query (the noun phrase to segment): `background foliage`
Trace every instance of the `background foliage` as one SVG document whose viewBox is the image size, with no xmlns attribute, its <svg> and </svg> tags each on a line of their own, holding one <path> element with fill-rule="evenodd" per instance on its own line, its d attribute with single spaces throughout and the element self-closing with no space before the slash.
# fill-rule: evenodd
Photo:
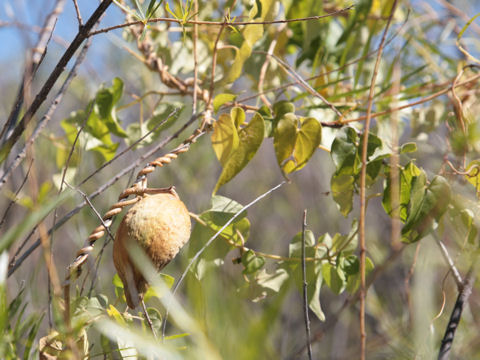
<svg viewBox="0 0 480 360">
<path fill-rule="evenodd" d="M 81 42 L 89 47 L 69 54 L 74 58 L 46 93 L 41 91 L 77 33 L 82 34 L 97 5 L 61 1 L 1 2 L 0 35 L 7 45 L 0 57 L 2 72 L 0 155 L 1 162 L 0 245 L 0 357 L 119 358 L 158 356 L 165 358 L 290 359 L 305 357 L 308 349 L 305 331 L 302 262 L 304 258 L 313 358 L 357 358 L 365 330 L 367 358 L 430 358 L 437 355 L 458 295 L 472 289 L 451 348 L 456 359 L 480 357 L 477 327 L 480 307 L 475 263 L 478 255 L 478 211 L 480 134 L 478 120 L 478 21 L 472 17 L 480 8 L 476 1 L 399 1 L 391 17 L 393 2 L 377 0 L 341 1 L 288 0 L 224 1 L 113 1 L 98 24 L 87 30 Z M 126 311 L 122 285 L 112 266 L 110 233 L 97 241 L 80 278 L 72 280 L 70 297 L 71 323 L 67 322 L 62 287 L 67 268 L 100 219 L 144 165 L 181 144 L 197 128 L 202 134 L 189 150 L 148 176 L 149 187 L 175 186 L 195 221 L 190 242 L 159 277 L 140 253 L 134 255 L 153 286 L 147 295 L 148 312 L 159 335 L 168 310 L 165 342 L 154 339 L 141 311 Z M 365 127 L 369 104 L 373 106 L 364 162 L 362 162 Z M 358 220 L 366 209 L 366 258 L 362 258 L 362 225 Z M 186 276 L 174 296 L 170 290 L 186 268 Z M 390 23 L 383 51 L 378 51 L 386 24 Z M 32 115 L 31 106 L 42 96 L 44 101 Z M 280 188 L 261 199 L 261 195 L 286 180 Z M 380 60 L 377 78 L 372 82 L 376 58 Z M 199 254 L 230 219 L 231 223 Z M 257 202 L 244 212 L 243 207 L 256 198 Z M 302 231 L 304 209 L 308 227 Z M 358 289 L 369 288 L 365 299 Z M 365 187 L 362 183 L 362 165 L 365 170 Z M 365 189 L 366 204 L 360 198 Z"/>
</svg>

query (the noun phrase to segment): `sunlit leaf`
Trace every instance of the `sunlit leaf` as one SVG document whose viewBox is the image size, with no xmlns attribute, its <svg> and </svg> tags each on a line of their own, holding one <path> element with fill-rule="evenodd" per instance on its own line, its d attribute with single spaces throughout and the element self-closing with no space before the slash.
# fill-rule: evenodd
<svg viewBox="0 0 480 360">
<path fill-rule="evenodd" d="M 260 24 L 258 25 L 254 25 L 246 26 L 242 32 L 244 40 L 240 48 L 236 53 L 233 63 L 228 72 L 222 81 L 223 84 L 233 83 L 242 73 L 242 70 L 245 62 L 251 55 L 254 45 L 262 38 L 264 31 L 264 26 Z M 274 14 L 273 7 L 276 1 L 270 0 L 260 0 L 262 10 L 260 16 L 254 18 L 260 22 L 268 19 Z"/>
<path fill-rule="evenodd" d="M 351 211 L 353 206 L 353 195 L 355 187 L 355 180 L 354 176 L 347 174 L 333 174 L 330 184 L 333 198 L 337 204 L 342 215 L 346 217 Z"/>
<path fill-rule="evenodd" d="M 230 102 L 236 99 L 237 95 L 233 94 L 223 93 L 221 94 L 219 94 L 214 97 L 213 102 L 214 112 L 217 113 L 217 112 L 221 106 L 228 102 Z"/>
<path fill-rule="evenodd" d="M 346 283 L 346 279 L 345 275 L 341 269 L 329 263 L 322 264 L 322 275 L 323 279 L 328 287 L 337 295 L 341 293 L 345 289 Z"/>
<path fill-rule="evenodd" d="M 233 120 L 235 125 L 237 129 L 244 123 L 245 119 L 246 119 L 244 110 L 242 108 L 238 107 L 233 107 L 230 112 L 230 115 Z"/>
<path fill-rule="evenodd" d="M 416 143 L 412 142 L 408 142 L 410 143 L 405 143 L 401 145 L 400 152 L 401 154 L 415 152 L 417 151 L 417 147 Z"/>
<path fill-rule="evenodd" d="M 246 127 L 245 127 L 238 132 L 240 142 L 238 147 L 229 158 L 223 169 L 219 179 L 214 189 L 213 193 L 215 194 L 220 187 L 228 182 L 240 172 L 254 156 L 263 141 L 264 135 L 264 120 L 257 112 L 252 118 Z"/>
<path fill-rule="evenodd" d="M 469 164 L 466 169 L 466 173 L 465 177 L 469 183 L 473 185 L 478 193 L 479 191 L 480 193 L 480 160 L 474 160 L 469 163 Z"/>
<path fill-rule="evenodd" d="M 293 113 L 288 113 L 283 115 L 281 119 L 278 122 L 276 127 L 274 131 L 274 147 L 277 160 L 280 167 L 284 166 L 284 161 L 289 158 L 292 154 L 294 149 L 297 136 L 297 125 L 298 121 L 296 117 Z"/>
<path fill-rule="evenodd" d="M 213 131 L 211 137 L 212 146 L 217 157 L 223 167 L 225 167 L 230 157 L 237 149 L 239 145 L 239 136 L 234 122 L 232 118 L 229 114 L 221 114 L 218 120 L 213 123 Z"/>
<path fill-rule="evenodd" d="M 430 185 L 426 188 L 426 176 L 423 172 L 413 180 L 412 195 L 409 212 L 405 225 L 402 230 L 402 241 L 409 243 L 420 240 L 431 228 L 433 220 L 438 220 L 445 212 L 450 201 L 451 192 L 450 187 L 446 179 L 440 176 L 435 176 Z"/>
<path fill-rule="evenodd" d="M 305 166 L 308 161 L 312 156 L 319 145 L 321 141 L 321 131 L 322 129 L 320 123 L 316 119 L 312 118 L 307 118 L 303 120 L 300 130 L 298 132 L 296 140 L 293 154 L 295 161 L 295 168 L 285 172 L 288 173 L 299 170 Z"/>
</svg>

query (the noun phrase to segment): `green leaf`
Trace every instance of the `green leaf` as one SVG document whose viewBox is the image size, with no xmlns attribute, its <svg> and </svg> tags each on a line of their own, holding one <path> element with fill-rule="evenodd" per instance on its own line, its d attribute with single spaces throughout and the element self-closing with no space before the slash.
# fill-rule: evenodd
<svg viewBox="0 0 480 360">
<path fill-rule="evenodd" d="M 338 132 L 331 146 L 331 156 L 337 170 L 345 174 L 347 173 L 352 175 L 358 173 L 358 166 L 357 162 L 359 162 L 357 151 L 357 145 L 358 137 L 356 131 L 350 127 L 345 127 Z"/>
<path fill-rule="evenodd" d="M 347 291 L 352 294 L 357 291 L 360 285 L 361 279 L 361 274 L 358 272 L 357 274 L 348 277 L 346 288 Z M 374 268 L 374 264 L 370 258 L 366 257 L 365 268 L 365 272 L 366 278 Z"/>
<path fill-rule="evenodd" d="M 421 171 L 413 162 L 409 162 L 405 167 L 399 171 L 399 186 L 398 193 L 400 212 L 400 219 L 403 223 L 406 221 L 408 213 L 408 205 L 410 201 L 412 184 L 413 178 L 420 175 Z M 386 185 L 383 196 L 382 203 L 384 209 L 389 216 L 392 216 L 392 212 L 391 193 L 392 192 L 391 185 L 391 180 L 390 171 L 386 174 L 388 175 Z"/>
<path fill-rule="evenodd" d="M 225 104 L 225 103 L 230 102 L 236 99 L 237 95 L 233 94 L 223 93 L 221 94 L 219 94 L 214 97 L 213 102 L 214 112 L 217 113 L 220 107 Z"/>
<path fill-rule="evenodd" d="M 244 122 L 246 118 L 245 113 L 243 109 L 239 107 L 233 107 L 230 112 L 230 115 L 233 120 L 235 125 L 238 130 L 240 127 Z"/>
<path fill-rule="evenodd" d="M 291 155 L 294 149 L 297 135 L 297 125 L 298 121 L 296 117 L 293 113 L 288 113 L 283 115 L 281 119 L 278 122 L 276 127 L 274 131 L 274 147 L 277 160 L 280 167 L 283 167 L 284 163 Z"/>
<path fill-rule="evenodd" d="M 273 105 L 273 111 L 276 119 L 278 120 L 288 113 L 295 113 L 295 107 L 294 103 L 284 100 L 278 102 Z"/>
<path fill-rule="evenodd" d="M 410 143 L 406 143 L 401 146 L 400 151 L 401 154 L 408 153 L 416 152 L 417 151 L 417 147 L 416 143 L 412 142 L 408 142 Z"/>
<path fill-rule="evenodd" d="M 357 256 L 355 255 L 349 255 L 343 259 L 343 261 L 341 264 L 341 266 L 347 276 L 350 276 L 358 274 L 359 270 L 359 260 Z"/>
<path fill-rule="evenodd" d="M 244 266 L 243 274 L 248 275 L 246 274 L 251 274 L 255 273 L 263 267 L 265 263 L 265 259 L 261 256 L 257 256 L 252 250 L 248 250 L 243 253 L 241 259 L 242 263 Z"/>
<path fill-rule="evenodd" d="M 334 293 L 338 295 L 345 289 L 346 283 L 346 279 L 345 275 L 341 269 L 329 263 L 325 263 L 322 267 L 322 276 L 324 280 L 327 285 Z"/>
<path fill-rule="evenodd" d="M 213 123 L 213 131 L 211 137 L 212 146 L 217 157 L 223 167 L 225 167 L 232 154 L 236 151 L 239 145 L 239 136 L 234 122 L 231 116 L 227 114 L 221 114 L 218 120 Z"/>
<path fill-rule="evenodd" d="M 228 182 L 238 174 L 247 164 L 253 157 L 262 143 L 264 136 L 264 120 L 257 112 L 250 121 L 247 126 L 240 130 L 238 134 L 240 142 L 238 147 L 229 158 L 224 167 L 213 192 L 215 194 L 220 187 Z"/>
<path fill-rule="evenodd" d="M 276 293 L 280 291 L 280 290 L 286 283 L 290 277 L 288 271 L 283 268 L 278 268 L 274 273 L 270 274 L 264 269 L 261 270 L 255 278 L 257 284 L 263 288 Z"/>
<path fill-rule="evenodd" d="M 312 156 L 320 144 L 321 140 L 321 131 L 322 129 L 320 123 L 316 119 L 312 118 L 307 118 L 303 120 L 300 130 L 298 132 L 296 140 L 293 154 L 295 161 L 295 167 L 292 169 L 285 169 L 285 172 L 288 173 L 299 170 L 305 166 L 308 161 Z"/>
<path fill-rule="evenodd" d="M 435 176 L 430 185 L 426 188 L 426 176 L 423 172 L 414 179 L 412 189 L 412 198 L 410 204 L 410 210 L 405 225 L 402 230 L 402 242 L 411 243 L 419 240 L 429 232 L 431 228 L 434 219 L 438 221 L 445 212 L 450 201 L 451 193 L 450 186 L 446 179 L 440 176 Z"/>
<path fill-rule="evenodd" d="M 98 91 L 95 100 L 95 107 L 90 117 L 95 116 L 97 117 L 105 124 L 112 134 L 121 137 L 127 137 L 126 133 L 119 124 L 116 115 L 116 104 L 121 98 L 123 91 L 123 81 L 119 78 L 114 78 L 112 82 L 112 87 L 102 89 Z"/>
<path fill-rule="evenodd" d="M 170 102 L 168 103 L 163 103 L 157 106 L 151 117 L 147 122 L 147 129 L 150 131 L 155 129 L 155 135 L 157 135 L 161 132 L 169 128 L 178 120 L 182 113 L 185 108 L 184 104 L 180 102 Z M 171 114 L 176 111 L 173 115 Z M 159 124 L 163 122 L 160 126 Z"/>
<path fill-rule="evenodd" d="M 260 24 L 258 25 L 250 25 L 245 27 L 242 33 L 244 40 L 240 48 L 236 52 L 234 61 L 227 74 L 222 80 L 223 85 L 234 82 L 241 74 L 244 64 L 251 56 L 254 45 L 262 38 L 264 31 L 264 26 Z M 260 0 L 262 12 L 260 16 L 255 19 L 260 22 L 272 18 L 274 14 L 273 8 L 275 4 L 275 0 Z"/>
<path fill-rule="evenodd" d="M 213 212 L 217 212 L 229 214 L 233 215 L 239 212 L 243 207 L 241 204 L 229 198 L 219 195 L 214 195 L 211 200 L 211 208 L 207 211 Z M 237 219 L 240 219 L 245 216 L 240 215 Z M 246 216 L 246 211 L 245 214 Z"/>
<path fill-rule="evenodd" d="M 339 207 L 339 209 L 343 216 L 347 217 L 351 211 L 353 206 L 353 195 L 355 187 L 355 180 L 354 176 L 347 174 L 333 174 L 330 185 L 332 193 L 332 197 Z"/>
</svg>

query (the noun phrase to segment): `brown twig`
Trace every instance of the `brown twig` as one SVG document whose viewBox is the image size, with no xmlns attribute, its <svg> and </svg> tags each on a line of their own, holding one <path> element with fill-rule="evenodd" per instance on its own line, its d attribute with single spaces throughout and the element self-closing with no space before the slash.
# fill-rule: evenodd
<svg viewBox="0 0 480 360">
<path fill-rule="evenodd" d="M 261 53 L 271 57 L 275 59 L 291 76 L 295 78 L 300 85 L 309 93 L 314 96 L 318 98 L 331 109 L 336 113 L 336 115 L 342 119 L 343 117 L 342 113 L 330 102 L 311 86 L 294 70 L 291 66 L 281 59 L 274 54 L 270 54 L 262 51 L 256 51 L 257 53 Z"/>
<path fill-rule="evenodd" d="M 67 64 L 84 41 L 88 36 L 88 34 L 112 2 L 114 0 L 103 0 L 88 20 L 86 24 L 82 26 L 70 45 L 66 50 L 36 96 L 32 103 L 14 129 L 12 133 L 0 147 L 0 161 L 3 161 L 23 133 L 27 124 L 29 124 L 33 117 L 45 100 L 58 79 L 63 72 Z"/>
<path fill-rule="evenodd" d="M 394 0 L 387 23 L 382 36 L 373 72 L 369 93 L 365 124 L 363 136 L 362 157 L 362 164 L 360 178 L 360 208 L 359 231 L 360 270 L 361 283 L 360 286 L 360 343 L 361 347 L 360 352 L 360 359 L 365 360 L 366 354 L 366 340 L 365 317 L 365 300 L 367 288 L 366 287 L 366 242 L 365 235 L 366 201 L 366 178 L 367 156 L 368 139 L 375 86 L 379 67 L 385 41 L 397 4 L 397 0 Z"/>
<path fill-rule="evenodd" d="M 41 119 L 32 135 L 26 142 L 22 150 L 16 155 L 14 160 L 9 164 L 0 178 L 0 190 L 4 185 L 13 172 L 20 164 L 27 154 L 27 149 L 32 146 L 32 145 L 41 133 L 54 114 L 58 106 L 61 102 L 71 82 L 76 75 L 79 66 L 84 60 L 91 42 L 89 39 L 82 49 L 68 75 L 45 114 Z"/>
<path fill-rule="evenodd" d="M 24 72 L 23 79 L 14 104 L 7 120 L 4 125 L 0 134 L 0 139 L 2 142 L 10 135 L 9 133 L 15 125 L 24 101 L 25 90 L 30 87 L 37 70 L 43 59 L 46 53 L 47 46 L 51 38 L 59 14 L 63 11 L 64 5 L 66 0 L 57 0 L 55 7 L 45 19 L 43 27 L 39 31 L 39 37 L 37 42 L 32 49 L 31 59 L 28 61 Z"/>
<path fill-rule="evenodd" d="M 259 78 L 258 84 L 258 88 L 259 96 L 262 102 L 268 107 L 272 106 L 271 105 L 267 98 L 263 93 L 263 85 L 269 64 L 270 64 L 270 58 L 274 51 L 278 41 L 278 38 L 282 32 L 286 25 L 284 24 L 277 29 L 275 38 L 271 42 L 269 46 L 265 60 L 261 68 Z"/>
<path fill-rule="evenodd" d="M 234 26 L 263 25 L 280 24 L 296 22 L 300 22 L 318 20 L 340 14 L 349 11 L 355 6 L 351 5 L 347 7 L 324 15 L 293 19 L 279 20 L 255 22 L 253 21 L 235 21 L 231 22 L 205 21 L 190 20 L 186 21 L 170 18 L 154 18 L 146 20 L 131 21 L 123 24 L 121 24 L 90 32 L 88 36 L 92 36 L 111 31 L 117 29 L 150 23 L 164 22 L 181 24 L 182 26 L 189 25 L 193 25 Z"/>
</svg>

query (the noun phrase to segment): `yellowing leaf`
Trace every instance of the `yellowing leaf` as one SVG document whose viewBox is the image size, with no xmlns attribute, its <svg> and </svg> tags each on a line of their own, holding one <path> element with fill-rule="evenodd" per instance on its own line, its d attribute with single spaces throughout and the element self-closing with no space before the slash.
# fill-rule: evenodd
<svg viewBox="0 0 480 360">
<path fill-rule="evenodd" d="M 260 24 L 258 25 L 250 25 L 245 27 L 242 33 L 244 40 L 240 48 L 236 53 L 235 59 L 228 73 L 221 82 L 225 84 L 231 83 L 237 79 L 242 73 L 244 62 L 250 57 L 254 44 L 262 38 L 264 31 L 264 26 Z M 275 1 L 271 0 L 260 0 L 261 8 L 261 12 L 255 20 L 261 22 L 273 16 L 273 8 Z"/>
<path fill-rule="evenodd" d="M 109 308 L 107 309 L 107 313 L 110 317 L 114 318 L 117 322 L 118 323 L 126 326 L 126 324 L 125 320 L 122 315 L 114 306 L 110 304 Z"/>
<path fill-rule="evenodd" d="M 296 167 L 289 172 L 299 170 L 304 167 L 315 151 L 320 143 L 321 139 L 321 125 L 316 119 L 312 118 L 306 118 L 303 122 L 297 137 L 294 150 L 294 158 L 296 162 Z"/>
<path fill-rule="evenodd" d="M 480 192 L 480 160 L 474 160 L 467 166 L 466 173 L 469 175 L 465 175 L 466 179 L 470 183 L 475 187 L 477 192 Z"/>
<path fill-rule="evenodd" d="M 237 129 L 244 123 L 245 119 L 245 113 L 243 109 L 239 107 L 235 107 L 231 109 L 230 115 L 232 118 Z"/>
<path fill-rule="evenodd" d="M 237 149 L 232 153 L 225 165 L 213 192 L 215 194 L 220 187 L 228 182 L 240 172 L 253 157 L 262 143 L 264 136 L 265 126 L 263 118 L 260 114 L 256 113 L 245 128 L 241 129 L 238 134 L 240 142 Z"/>
<path fill-rule="evenodd" d="M 221 114 L 219 118 L 213 125 L 213 132 L 211 136 L 212 146 L 218 159 L 223 166 L 225 166 L 229 158 L 234 151 L 238 148 L 239 142 L 239 138 L 236 127 L 230 115 L 226 114 Z"/>
<path fill-rule="evenodd" d="M 217 113 L 218 110 L 221 106 L 230 101 L 233 101 L 237 96 L 237 95 L 225 93 L 220 94 L 216 95 L 213 101 L 214 112 Z"/>
<path fill-rule="evenodd" d="M 275 129 L 274 134 L 274 146 L 275 152 L 277 159 L 278 164 L 282 167 L 284 165 L 284 161 L 290 157 L 294 149 L 297 135 L 297 121 L 296 116 L 292 113 L 287 113 L 280 119 Z"/>
<path fill-rule="evenodd" d="M 278 164 L 286 174 L 299 170 L 304 167 L 314 153 L 321 141 L 321 125 L 316 119 L 312 118 L 303 119 L 301 128 L 297 129 L 298 120 L 296 119 L 295 115 L 291 113 L 286 113 L 279 121 L 274 133 L 274 146 Z"/>
</svg>

